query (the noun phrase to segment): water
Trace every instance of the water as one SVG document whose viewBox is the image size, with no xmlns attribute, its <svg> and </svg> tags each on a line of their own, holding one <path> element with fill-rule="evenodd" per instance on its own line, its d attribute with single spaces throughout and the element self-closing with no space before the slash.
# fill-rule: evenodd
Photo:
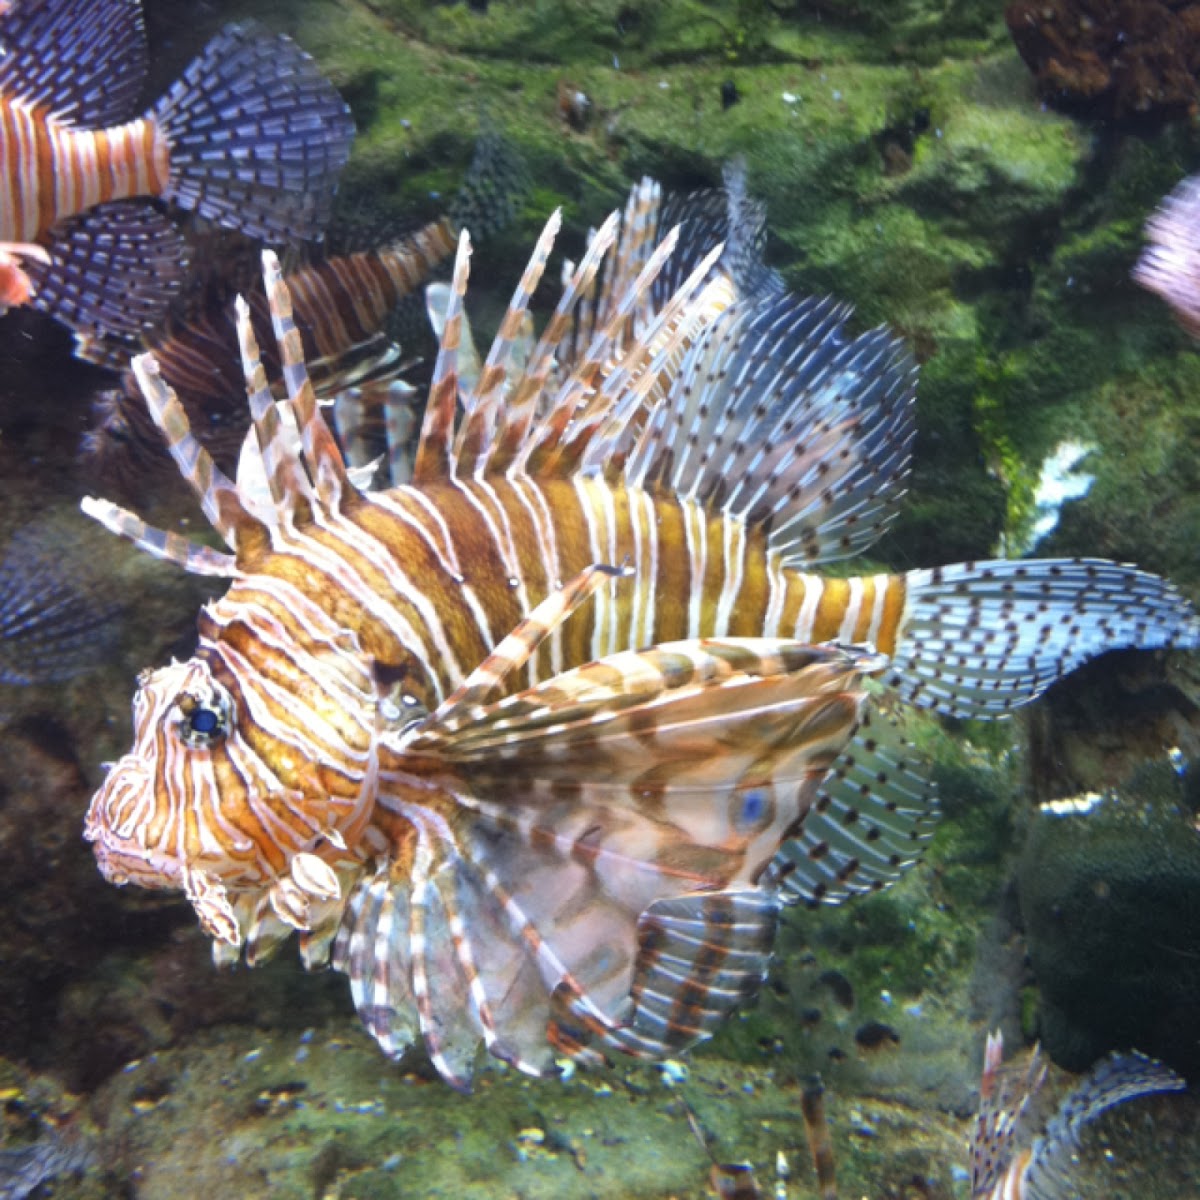
<svg viewBox="0 0 1200 1200">
<path fill-rule="evenodd" d="M 177 895 L 107 885 L 80 834 L 90 795 L 130 742 L 129 705 L 137 672 L 191 654 L 200 603 L 223 591 L 86 528 L 62 555 L 68 577 L 109 576 L 122 606 L 103 662 L 83 661 L 74 679 L 0 689 L 0 1089 L 6 1149 L 42 1143 L 71 1112 L 94 1150 L 63 1154 L 55 1197 L 705 1197 L 712 1162 L 750 1161 L 764 1194 L 819 1195 L 800 1105 L 804 1086 L 821 1076 L 842 1197 L 962 1197 L 985 1031 L 1003 1027 L 1011 1055 L 1039 1036 L 1054 1060 L 1046 1104 L 1112 1045 L 1134 1045 L 1194 1072 L 1196 922 L 1177 913 L 1195 889 L 1195 783 L 1160 779 L 1152 810 L 1131 778 L 1143 764 L 1197 757 L 1196 657 L 1123 652 L 1089 663 L 1010 723 L 911 721 L 908 735 L 933 761 L 945 815 L 924 860 L 888 892 L 841 907 L 787 912 L 763 995 L 679 1069 L 628 1065 L 535 1082 L 501 1069 L 484 1072 L 472 1098 L 445 1088 L 418 1056 L 390 1064 L 359 1025 L 341 974 L 305 974 L 289 947 L 267 967 L 217 972 L 189 904 Z M 1200 142 L 1188 123 L 1064 114 L 1042 102 L 994 4 L 740 5 L 211 3 L 200 8 L 146 0 L 153 97 L 225 22 L 252 16 L 304 45 L 350 103 L 360 130 L 340 196 L 349 228 L 392 233 L 441 216 L 464 178 L 484 116 L 519 153 L 529 185 L 508 225 L 478 240 L 468 306 L 482 347 L 551 207 L 562 204 L 570 255 L 643 172 L 680 191 L 719 183 L 722 164 L 744 157 L 749 189 L 768 209 L 768 260 L 799 293 L 831 293 L 856 305 L 855 331 L 885 322 L 908 342 L 920 363 L 914 473 L 897 520 L 869 553 L 871 569 L 909 569 L 992 556 L 1040 537 L 1035 554 L 1104 556 L 1162 574 L 1198 599 L 1197 354 L 1165 304 L 1130 281 L 1147 216 L 1200 161 Z M 165 527 L 194 536 L 206 526 L 169 471 L 78 453 L 112 373 L 77 362 L 61 326 L 26 310 L 0 319 L 0 546 L 35 519 L 70 524 L 82 494 L 112 496 Z M 1075 1182 L 1080 1195 L 1159 1197 L 1197 1194 L 1198 1107 L 1189 1095 L 1133 1100 L 1089 1128 Z M 1028 951 L 1048 936 L 1026 927 L 1042 893 L 1073 870 L 1098 907 L 1069 919 L 1112 923 L 1110 988 Z M 1111 790 L 1125 806 L 1115 837 L 1079 835 L 1087 853 L 1050 853 L 1035 805 Z M 1045 466 L 1065 444 L 1086 448 L 1087 491 L 1070 488 L 1048 528 Z M 706 1152 L 688 1127 L 689 1108 L 710 1143 Z"/>
</svg>

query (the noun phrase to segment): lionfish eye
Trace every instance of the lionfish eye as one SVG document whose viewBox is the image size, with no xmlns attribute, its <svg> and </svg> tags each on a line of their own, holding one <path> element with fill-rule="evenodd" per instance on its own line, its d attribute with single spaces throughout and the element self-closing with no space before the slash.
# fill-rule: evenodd
<svg viewBox="0 0 1200 1200">
<path fill-rule="evenodd" d="M 180 717 L 177 726 L 178 734 L 187 745 L 198 748 L 209 748 L 227 735 L 229 727 L 229 705 L 225 697 L 220 695 L 202 698 L 191 695 L 183 695 L 178 702 Z"/>
</svg>

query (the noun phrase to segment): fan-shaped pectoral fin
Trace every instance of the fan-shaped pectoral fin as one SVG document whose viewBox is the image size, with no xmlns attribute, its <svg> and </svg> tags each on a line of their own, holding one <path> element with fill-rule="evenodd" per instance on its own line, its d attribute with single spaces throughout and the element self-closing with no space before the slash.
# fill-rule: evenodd
<svg viewBox="0 0 1200 1200">
<path fill-rule="evenodd" d="M 872 652 L 762 638 L 666 644 L 648 651 L 613 655 L 444 722 L 436 712 L 401 739 L 395 749 L 433 775 L 423 785 L 380 795 L 377 825 L 393 824 L 397 855 L 352 891 L 333 961 L 350 975 L 359 1015 L 387 1052 L 398 1053 L 419 1035 L 447 1081 L 467 1087 L 480 1042 L 495 1056 L 531 1073 L 545 1072 L 560 1054 L 611 1049 L 650 1057 L 673 1052 L 702 1037 L 758 987 L 767 963 L 778 900 L 755 883 L 783 839 L 799 824 L 826 771 L 856 727 L 863 674 L 883 665 Z"/>
</svg>

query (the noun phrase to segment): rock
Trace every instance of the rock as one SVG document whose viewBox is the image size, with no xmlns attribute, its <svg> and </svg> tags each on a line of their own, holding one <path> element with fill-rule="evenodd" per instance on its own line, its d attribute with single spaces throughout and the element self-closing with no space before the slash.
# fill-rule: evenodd
<svg viewBox="0 0 1200 1200">
<path fill-rule="evenodd" d="M 1081 1071 L 1109 1050 L 1135 1048 L 1168 1063 L 1187 1076 L 1200 1071 L 1200 1053 L 1195 1032 L 1196 996 L 1200 991 L 1200 836 L 1183 785 L 1168 762 L 1143 767 L 1117 788 L 1041 808 L 1032 825 L 1018 871 L 1021 909 L 1030 956 L 1041 994 L 1039 1031 L 1050 1057 L 1068 1069 Z"/>
</svg>

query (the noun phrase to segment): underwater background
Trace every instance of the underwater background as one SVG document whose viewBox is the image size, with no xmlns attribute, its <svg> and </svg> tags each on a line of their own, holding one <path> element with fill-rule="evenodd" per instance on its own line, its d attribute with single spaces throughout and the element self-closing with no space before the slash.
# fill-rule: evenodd
<svg viewBox="0 0 1200 1200">
<path fill-rule="evenodd" d="M 129 695 L 138 670 L 189 653 L 205 586 L 89 527 L 78 498 L 132 488 L 142 514 L 170 527 L 198 516 L 164 479 L 147 488 L 80 450 L 111 374 L 74 359 L 69 333 L 27 308 L 0 319 L 0 602 L 50 558 L 89 599 L 95 630 L 28 682 L 8 667 L 0 617 L 0 1094 L 5 1150 L 76 1138 L 87 1150 L 39 1187 L 62 1198 L 698 1197 L 711 1195 L 710 1158 L 689 1128 L 689 1108 L 719 1162 L 748 1161 L 767 1195 L 785 1154 L 790 1197 L 819 1196 L 800 1100 L 820 1077 L 842 1197 L 961 1198 L 986 1029 L 1003 1028 L 1010 1051 L 1041 1039 L 1057 1092 L 1111 1048 L 1134 1046 L 1200 1078 L 1200 835 L 1197 831 L 1200 673 L 1193 655 L 1119 652 L 1095 660 L 1002 726 L 912 717 L 909 734 L 933 759 L 945 814 L 924 860 L 889 891 L 836 909 L 787 913 L 776 966 L 758 1004 L 681 1063 L 578 1073 L 559 1083 L 490 1070 L 467 1098 L 441 1085 L 420 1062 L 388 1063 L 358 1025 L 344 981 L 283 955 L 260 970 L 218 971 L 183 899 L 108 886 L 80 832 L 101 768 L 129 744 Z M 476 248 L 469 306 L 478 331 L 490 332 L 550 210 L 561 205 L 572 252 L 643 173 L 678 191 L 719 184 L 723 165 L 739 157 L 768 215 L 768 260 L 798 294 L 831 293 L 854 304 L 859 329 L 884 322 L 908 341 L 920 362 L 914 478 L 899 517 L 869 559 L 895 570 L 1002 554 L 1093 555 L 1137 563 L 1200 598 L 1200 357 L 1163 302 L 1130 280 L 1149 214 L 1200 161 L 1196 92 L 1200 28 L 1181 4 L 1010 4 L 989 0 L 423 4 L 389 1 L 146 3 L 152 96 L 226 23 L 251 16 L 303 45 L 351 106 L 358 132 L 338 201 L 344 221 L 394 231 L 439 218 L 467 171 L 482 129 L 498 133 L 525 180 L 514 216 Z M 1087 1132 L 1076 1182 L 1080 1195 L 1200 1197 L 1200 1109 L 1191 1095 L 1145 1099 L 1111 1112 Z M 1030 29 L 1053 12 L 1057 41 Z"/>
</svg>

